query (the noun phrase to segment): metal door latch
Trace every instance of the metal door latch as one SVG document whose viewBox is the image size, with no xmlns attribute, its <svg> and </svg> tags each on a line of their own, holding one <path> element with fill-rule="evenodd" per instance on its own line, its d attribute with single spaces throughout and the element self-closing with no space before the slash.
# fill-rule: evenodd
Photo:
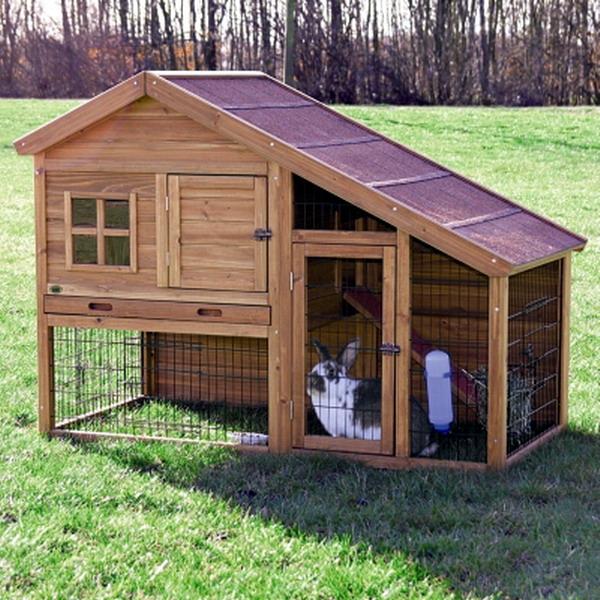
<svg viewBox="0 0 600 600">
<path fill-rule="evenodd" d="M 389 342 L 385 342 L 380 345 L 379 351 L 383 354 L 387 355 L 391 355 L 400 353 L 401 350 L 399 346 L 393 343 Z"/>
<path fill-rule="evenodd" d="M 257 228 L 254 232 L 254 238 L 258 241 L 262 241 L 271 239 L 273 234 L 272 233 L 271 229 Z"/>
</svg>

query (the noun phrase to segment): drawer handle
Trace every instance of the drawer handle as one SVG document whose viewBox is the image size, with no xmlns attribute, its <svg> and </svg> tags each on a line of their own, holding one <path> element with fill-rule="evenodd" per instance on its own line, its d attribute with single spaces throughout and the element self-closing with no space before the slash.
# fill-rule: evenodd
<svg viewBox="0 0 600 600">
<path fill-rule="evenodd" d="M 95 311 L 108 312 L 112 311 L 113 307 L 112 304 L 108 303 L 95 303 L 93 302 L 88 305 L 89 309 Z"/>
<path fill-rule="evenodd" d="M 201 308 L 197 310 L 197 314 L 200 316 L 209 317 L 221 317 L 223 312 L 219 309 L 213 309 Z"/>
</svg>

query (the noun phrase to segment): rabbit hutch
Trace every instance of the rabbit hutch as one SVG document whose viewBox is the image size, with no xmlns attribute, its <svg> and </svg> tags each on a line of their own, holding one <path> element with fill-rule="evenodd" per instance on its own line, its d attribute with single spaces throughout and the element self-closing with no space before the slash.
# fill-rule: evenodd
<svg viewBox="0 0 600 600">
<path fill-rule="evenodd" d="M 142 72 L 14 142 L 19 154 L 34 156 L 39 362 L 39 428 L 48 435 L 86 438 L 113 437 L 209 442 L 262 452 L 331 452 L 385 468 L 431 465 L 504 468 L 559 432 L 567 421 L 570 268 L 571 252 L 582 249 L 586 240 L 263 74 L 255 72 Z"/>
</svg>

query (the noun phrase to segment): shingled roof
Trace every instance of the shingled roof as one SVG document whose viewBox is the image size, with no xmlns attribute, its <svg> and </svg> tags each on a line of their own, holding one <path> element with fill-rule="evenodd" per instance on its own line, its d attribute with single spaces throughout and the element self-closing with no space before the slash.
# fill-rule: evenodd
<svg viewBox="0 0 600 600">
<path fill-rule="evenodd" d="M 264 74 L 255 72 L 148 72 L 129 80 L 15 143 L 17 150 L 24 155 L 37 152 L 63 139 L 144 95 L 148 95 L 249 147 L 321 186 L 370 211 L 394 225 L 490 274 L 508 274 L 528 264 L 584 247 L 585 239 L 489 190 Z M 481 254 L 481 260 L 469 260 L 469 253 Z M 98 102 L 103 97 L 112 93 L 112 102 Z M 96 102 L 97 114 L 88 106 Z M 70 117 L 75 122 L 71 125 L 63 120 Z"/>
</svg>

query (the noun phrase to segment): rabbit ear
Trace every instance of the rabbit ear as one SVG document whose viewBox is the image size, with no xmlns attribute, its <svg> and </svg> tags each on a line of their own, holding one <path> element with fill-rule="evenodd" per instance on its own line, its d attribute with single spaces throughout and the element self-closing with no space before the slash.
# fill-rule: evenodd
<svg viewBox="0 0 600 600">
<path fill-rule="evenodd" d="M 350 370 L 357 358 L 360 347 L 360 338 L 356 338 L 349 341 L 340 352 L 337 357 L 336 360 L 337 363 L 343 366 L 348 370 Z"/>
<path fill-rule="evenodd" d="M 320 341 L 315 338 L 312 342 L 322 362 L 323 361 L 330 360 L 331 357 L 329 351 L 325 346 L 320 343 Z"/>
</svg>

